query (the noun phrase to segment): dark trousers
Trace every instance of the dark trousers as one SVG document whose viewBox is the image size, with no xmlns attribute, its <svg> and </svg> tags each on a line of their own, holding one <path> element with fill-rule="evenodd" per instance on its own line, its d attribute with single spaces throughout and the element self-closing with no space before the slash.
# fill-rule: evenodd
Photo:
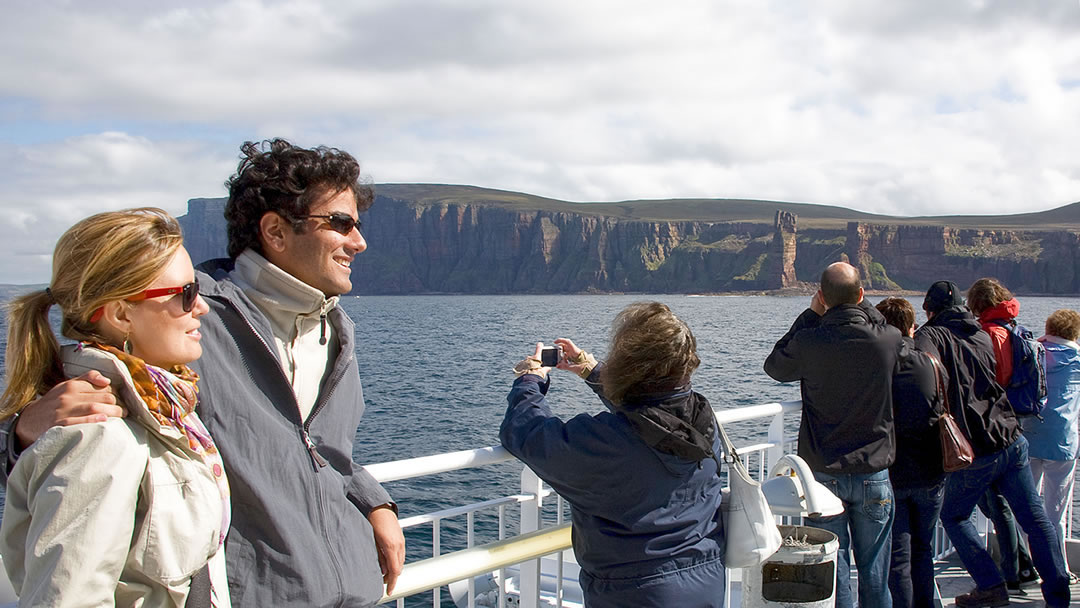
<svg viewBox="0 0 1080 608">
<path fill-rule="evenodd" d="M 896 514 L 892 531 L 891 565 L 889 575 L 889 586 L 894 608 L 930 608 L 934 606 L 934 578 L 933 547 L 934 533 L 944 499 L 945 481 L 943 480 L 936 485 L 910 488 L 894 488 L 895 510 Z"/>
<path fill-rule="evenodd" d="M 1033 563 L 1043 580 L 1041 587 L 1048 608 L 1064 608 L 1069 605 L 1070 593 L 1068 576 L 1061 547 L 1055 540 L 1055 532 L 1036 489 L 1030 472 L 1026 439 L 1021 435 L 1012 445 L 998 452 L 977 457 L 970 467 L 950 474 L 947 484 L 941 519 L 946 531 L 967 571 L 980 589 L 987 589 L 1005 583 L 1004 577 L 980 541 L 973 518 L 976 502 L 992 485 L 1001 491 L 1011 508 L 1020 527 L 1029 536 Z"/>
<path fill-rule="evenodd" d="M 1030 567 L 1031 561 L 1030 556 L 1022 542 L 1016 525 L 1014 516 L 1003 495 L 992 485 L 989 490 L 979 499 L 978 506 L 981 512 L 993 523 L 998 544 L 1000 557 L 998 563 L 1006 582 L 1015 583 L 1019 581 L 1021 565 Z"/>
</svg>

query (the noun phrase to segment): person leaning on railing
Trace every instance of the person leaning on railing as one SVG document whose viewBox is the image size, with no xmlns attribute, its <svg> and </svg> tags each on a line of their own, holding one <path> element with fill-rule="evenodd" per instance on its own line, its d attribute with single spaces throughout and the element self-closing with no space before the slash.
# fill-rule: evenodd
<svg viewBox="0 0 1080 608">
<path fill-rule="evenodd" d="M 947 387 L 950 403 L 958 424 L 970 442 L 975 454 L 974 462 L 968 467 L 949 474 L 940 518 L 946 532 L 977 588 L 954 599 L 959 608 L 1009 605 L 1009 595 L 1005 579 L 979 537 L 972 515 L 977 501 L 990 486 L 996 486 L 1007 500 L 1022 530 L 1028 535 L 1032 559 L 1042 579 L 1042 594 L 1048 608 L 1064 608 L 1070 605 L 1069 579 L 1061 549 L 1054 541 L 1055 533 L 1034 485 L 1029 466 L 1028 446 L 1004 390 L 995 380 L 995 358 L 990 336 L 984 331 L 963 301 L 958 287 L 950 281 L 938 281 L 931 285 L 922 304 L 929 320 L 915 333 L 915 346 L 926 352 L 936 351 L 950 377 Z"/>
<path fill-rule="evenodd" d="M 551 413 L 546 397 L 551 383 L 540 356 L 542 344 L 514 368 L 517 377 L 508 396 L 508 408 L 499 432 L 502 445 L 529 467 L 572 505 L 573 541 L 586 606 L 590 608 L 625 607 L 723 607 L 726 578 L 724 561 L 725 539 L 720 514 L 721 483 L 712 454 L 720 449 L 712 408 L 705 397 L 691 390 L 690 376 L 700 364 L 692 331 L 665 305 L 654 301 L 629 305 L 615 319 L 607 362 L 601 364 L 567 338 L 554 340 L 563 350 L 556 368 L 579 374 L 610 411 L 563 420 Z"/>
<path fill-rule="evenodd" d="M 935 605 L 934 538 L 943 500 L 946 477 L 936 421 L 944 407 L 944 396 L 939 389 L 947 379 L 942 377 L 940 384 L 933 358 L 938 355 L 919 351 L 914 347 L 915 311 L 910 301 L 900 297 L 890 297 L 879 302 L 875 307 L 889 325 L 897 328 L 909 349 L 909 356 L 901 359 L 894 373 L 892 386 L 895 430 L 897 442 L 896 459 L 889 469 L 890 482 L 893 487 L 895 515 L 892 528 L 891 555 L 888 584 L 894 608 L 931 608 Z"/>
</svg>

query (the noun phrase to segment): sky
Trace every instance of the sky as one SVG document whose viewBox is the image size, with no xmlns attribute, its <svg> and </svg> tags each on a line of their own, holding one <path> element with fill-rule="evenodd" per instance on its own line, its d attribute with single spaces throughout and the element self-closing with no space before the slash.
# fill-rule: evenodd
<svg viewBox="0 0 1080 608">
<path fill-rule="evenodd" d="M 198 0 L 147 2 L 140 0 L 7 0 L 0 28 L 0 208 L 0 283 L 47 283 L 55 240 L 74 221 L 98 211 L 150 205 L 183 215 L 188 198 L 222 196 L 243 141 L 283 137 L 303 146 L 328 145 L 352 152 L 375 183 L 408 182 L 472 184 L 580 202 L 664 198 L 750 198 L 826 204 L 891 215 L 992 214 L 1045 210 L 1080 201 L 1080 1 L 906 0 L 902 2 L 763 0 L 383 0 L 343 1 Z"/>
</svg>

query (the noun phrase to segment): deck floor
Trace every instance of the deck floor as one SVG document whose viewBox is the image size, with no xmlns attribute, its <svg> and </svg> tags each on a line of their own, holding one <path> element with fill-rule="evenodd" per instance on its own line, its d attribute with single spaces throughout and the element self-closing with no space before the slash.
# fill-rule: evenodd
<svg viewBox="0 0 1080 608">
<path fill-rule="evenodd" d="M 974 588 L 974 583 L 958 558 L 954 555 L 947 560 L 939 563 L 936 568 L 936 579 L 942 603 L 942 608 L 950 608 L 955 606 L 954 597 L 966 593 Z M 1039 584 L 1034 583 L 1023 588 L 1025 595 L 1010 595 L 1010 605 L 1014 606 L 1041 607 L 1045 605 L 1041 593 Z M 1070 605 L 1080 607 L 1080 585 L 1072 585 L 1073 600 Z"/>
</svg>

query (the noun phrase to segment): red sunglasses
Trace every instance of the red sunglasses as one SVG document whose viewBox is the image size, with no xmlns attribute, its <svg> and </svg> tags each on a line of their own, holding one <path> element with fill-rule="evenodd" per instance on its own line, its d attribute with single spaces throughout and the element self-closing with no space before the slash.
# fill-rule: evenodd
<svg viewBox="0 0 1080 608">
<path fill-rule="evenodd" d="M 151 298 L 177 294 L 182 294 L 182 308 L 184 312 L 191 312 L 194 306 L 195 301 L 199 293 L 199 285 L 196 280 L 183 286 L 153 289 L 149 289 L 124 299 L 131 303 Z M 104 313 L 104 307 L 96 309 L 89 321 L 93 323 L 100 320 Z"/>
</svg>

